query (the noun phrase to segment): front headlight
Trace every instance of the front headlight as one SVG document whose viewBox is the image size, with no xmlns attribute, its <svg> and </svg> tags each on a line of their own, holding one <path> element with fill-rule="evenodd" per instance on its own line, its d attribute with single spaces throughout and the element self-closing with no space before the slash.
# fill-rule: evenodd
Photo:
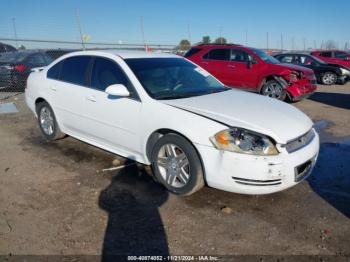
<svg viewBox="0 0 350 262">
<path fill-rule="evenodd" d="M 341 74 L 344 75 L 350 75 L 350 71 L 343 68 L 340 68 Z"/>
<path fill-rule="evenodd" d="M 264 156 L 269 155 L 277 155 L 278 151 L 273 141 L 268 137 L 264 135 L 240 128 L 232 128 L 225 130 L 221 131 L 210 138 L 211 141 L 217 149 L 222 150 L 230 151 L 239 153 Z"/>
</svg>

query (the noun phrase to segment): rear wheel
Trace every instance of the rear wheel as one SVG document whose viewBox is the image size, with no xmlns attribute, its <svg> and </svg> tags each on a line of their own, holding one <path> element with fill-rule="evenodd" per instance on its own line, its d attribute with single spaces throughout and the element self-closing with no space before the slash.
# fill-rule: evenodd
<svg viewBox="0 0 350 262">
<path fill-rule="evenodd" d="M 48 103 L 44 101 L 39 103 L 38 102 L 36 109 L 37 109 L 38 121 L 39 126 L 42 132 L 42 133 L 47 140 L 51 141 L 63 138 L 65 134 L 61 132 L 57 123 L 56 118 L 52 109 Z"/>
<path fill-rule="evenodd" d="M 199 156 L 197 152 L 190 142 L 189 142 L 184 138 L 176 134 L 167 134 L 160 138 L 155 145 L 152 152 L 152 166 L 156 179 L 161 183 L 171 192 L 181 195 L 188 195 L 192 194 L 200 189 L 204 186 L 204 175 L 202 165 Z"/>
<path fill-rule="evenodd" d="M 335 73 L 331 72 L 326 72 L 322 75 L 321 80 L 324 85 L 333 85 L 337 83 L 337 75 Z"/>
<path fill-rule="evenodd" d="M 286 92 L 280 83 L 279 83 L 275 80 L 268 80 L 263 86 L 261 90 L 261 94 L 268 97 L 275 98 L 280 100 L 284 100 L 286 97 Z"/>
</svg>

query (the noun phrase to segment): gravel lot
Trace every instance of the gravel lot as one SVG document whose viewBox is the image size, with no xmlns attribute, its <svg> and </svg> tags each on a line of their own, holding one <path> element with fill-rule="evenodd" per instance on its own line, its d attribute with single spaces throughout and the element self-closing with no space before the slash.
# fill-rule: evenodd
<svg viewBox="0 0 350 262">
<path fill-rule="evenodd" d="M 49 143 L 42 138 L 33 116 L 23 103 L 23 94 L 0 100 L 0 103 L 14 101 L 20 113 L 0 115 L 0 254 L 40 255 L 57 254 L 84 254 L 107 255 L 113 253 L 127 254 L 216 255 L 256 255 L 350 255 L 350 83 L 344 86 L 319 87 L 317 92 L 309 99 L 293 104 L 311 117 L 321 136 L 321 151 L 316 169 L 311 177 L 294 188 L 275 194 L 263 196 L 248 196 L 228 193 L 206 187 L 195 195 L 183 198 L 169 194 L 152 180 L 149 170 L 141 165 L 133 165 L 116 171 L 102 172 L 102 169 L 112 167 L 118 157 L 71 138 Z"/>
</svg>

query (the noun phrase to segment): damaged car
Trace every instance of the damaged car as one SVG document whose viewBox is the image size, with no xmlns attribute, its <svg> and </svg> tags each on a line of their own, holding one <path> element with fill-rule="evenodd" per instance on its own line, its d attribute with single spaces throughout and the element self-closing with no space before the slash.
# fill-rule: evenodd
<svg viewBox="0 0 350 262">
<path fill-rule="evenodd" d="M 245 194 L 267 194 L 287 189 L 304 180 L 313 171 L 319 150 L 319 138 L 309 117 L 293 106 L 283 102 L 247 92 L 228 88 L 205 70 L 184 58 L 170 54 L 134 51 L 108 50 L 74 52 L 61 57 L 46 67 L 36 69 L 30 74 L 25 92 L 26 103 L 37 118 L 40 129 L 45 138 L 50 141 L 63 138 L 67 135 L 103 149 L 143 164 L 152 166 L 155 179 L 173 193 L 181 195 L 189 195 L 199 190 L 205 185 L 227 191 Z"/>
<path fill-rule="evenodd" d="M 283 64 L 279 61 L 262 50 L 233 44 L 206 44 L 192 47 L 185 55 L 186 58 L 207 70 L 227 86 L 233 88 L 238 88 L 249 91 L 257 92 L 263 95 L 282 100 L 288 99 L 292 101 L 298 101 L 311 95 L 317 89 L 316 78 L 312 70 L 304 67 L 288 64 Z"/>
</svg>

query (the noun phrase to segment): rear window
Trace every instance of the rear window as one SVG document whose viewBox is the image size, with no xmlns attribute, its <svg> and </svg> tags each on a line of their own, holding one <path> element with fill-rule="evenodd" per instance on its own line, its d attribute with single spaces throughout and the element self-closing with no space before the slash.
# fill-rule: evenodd
<svg viewBox="0 0 350 262">
<path fill-rule="evenodd" d="M 330 52 L 323 52 L 319 54 L 321 55 L 319 56 L 326 57 L 332 57 L 332 53 Z"/>
<path fill-rule="evenodd" d="M 28 53 L 20 52 L 4 52 L 6 53 L 2 53 L 2 55 L 0 57 L 0 62 L 5 63 L 14 63 L 23 61 L 29 54 Z"/>
<path fill-rule="evenodd" d="M 73 56 L 75 57 L 71 57 L 64 60 L 60 76 L 60 80 L 74 84 L 85 86 L 87 85 L 86 76 L 87 69 L 89 65 L 90 60 L 90 56 Z"/>
<path fill-rule="evenodd" d="M 190 57 L 199 52 L 203 49 L 200 48 L 191 48 L 185 55 L 184 57 Z"/>
<path fill-rule="evenodd" d="M 62 61 L 61 61 L 50 68 L 47 73 L 47 78 L 58 80 L 59 78 L 61 68 L 62 64 Z"/>
</svg>

